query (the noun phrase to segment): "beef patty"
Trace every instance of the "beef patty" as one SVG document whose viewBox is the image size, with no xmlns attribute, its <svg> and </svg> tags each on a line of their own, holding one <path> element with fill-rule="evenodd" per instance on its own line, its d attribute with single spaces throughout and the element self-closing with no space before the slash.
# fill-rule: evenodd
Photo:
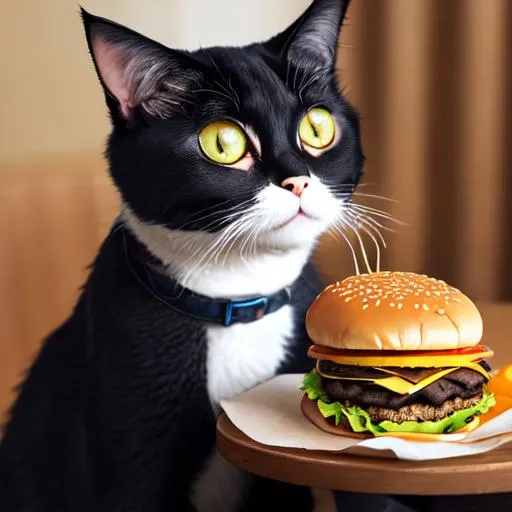
<svg viewBox="0 0 512 512">
<path fill-rule="evenodd" d="M 468 399 L 482 396 L 482 385 L 486 380 L 484 376 L 477 372 L 466 368 L 460 368 L 411 395 L 401 395 L 371 383 L 343 380 L 328 379 L 322 376 L 322 385 L 331 400 L 344 402 L 348 401 L 353 404 L 367 407 L 372 406 L 397 410 L 403 407 L 416 403 L 439 406 L 448 400 L 452 400 L 457 398 Z"/>
<path fill-rule="evenodd" d="M 419 403 L 415 403 L 404 406 L 397 410 L 372 406 L 368 407 L 366 410 L 374 424 L 387 420 L 397 423 L 401 423 L 404 421 L 437 421 L 446 417 L 456 411 L 470 408 L 476 405 L 482 399 L 481 394 L 474 397 L 463 399 L 459 397 L 445 401 L 442 405 L 436 406 Z"/>
</svg>

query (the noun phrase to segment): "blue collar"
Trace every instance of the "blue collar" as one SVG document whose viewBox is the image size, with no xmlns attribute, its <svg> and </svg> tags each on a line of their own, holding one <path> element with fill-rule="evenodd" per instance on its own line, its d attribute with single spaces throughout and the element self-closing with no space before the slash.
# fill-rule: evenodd
<svg viewBox="0 0 512 512">
<path fill-rule="evenodd" d="M 150 264 L 151 256 L 132 235 L 123 228 L 123 241 L 125 258 L 130 270 L 141 286 L 155 298 L 173 310 L 194 318 L 207 322 L 225 326 L 229 326 L 238 323 L 249 323 L 260 319 L 265 316 L 278 310 L 285 305 L 289 304 L 291 296 L 288 287 L 268 296 L 259 296 L 241 300 L 215 299 L 198 294 L 181 286 L 178 282 L 157 270 L 157 265 Z"/>
</svg>

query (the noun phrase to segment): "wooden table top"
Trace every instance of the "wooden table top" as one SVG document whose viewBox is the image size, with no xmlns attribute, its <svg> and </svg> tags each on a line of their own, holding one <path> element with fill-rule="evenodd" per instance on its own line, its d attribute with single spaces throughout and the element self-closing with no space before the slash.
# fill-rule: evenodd
<svg viewBox="0 0 512 512">
<path fill-rule="evenodd" d="M 372 455 L 339 453 L 272 447 L 255 442 L 233 425 L 225 414 L 221 414 L 217 424 L 217 444 L 221 455 L 238 467 L 253 473 L 274 479 L 313 487 L 336 490 L 385 494 L 411 494 L 420 495 L 437 494 L 477 494 L 501 492 L 512 492 L 512 443 L 486 453 L 472 456 L 420 462 L 406 461 Z M 494 349 L 496 355 L 489 362 L 496 368 L 512 362 L 512 341 L 509 334 L 512 330 L 512 304 L 496 305 L 478 304 L 484 320 L 484 343 Z"/>
</svg>

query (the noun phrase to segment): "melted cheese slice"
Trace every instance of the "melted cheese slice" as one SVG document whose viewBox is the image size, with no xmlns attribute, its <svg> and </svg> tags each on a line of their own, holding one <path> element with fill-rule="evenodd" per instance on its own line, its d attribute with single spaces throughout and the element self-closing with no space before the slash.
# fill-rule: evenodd
<svg viewBox="0 0 512 512">
<path fill-rule="evenodd" d="M 411 382 L 400 376 L 391 374 L 387 377 L 372 378 L 367 376 L 365 377 L 348 377 L 340 376 L 330 372 L 322 371 L 319 366 L 320 366 L 318 361 L 316 367 L 319 374 L 327 378 L 335 380 L 360 381 L 372 383 L 396 393 L 403 395 L 408 394 L 413 394 L 436 381 L 453 372 L 461 367 L 464 367 L 478 372 L 488 379 L 490 378 L 487 372 L 479 365 L 475 363 L 468 363 L 461 366 L 441 369 L 418 382 Z M 386 372 L 386 368 L 379 368 L 380 371 Z"/>
<path fill-rule="evenodd" d="M 485 377 L 488 381 L 490 378 L 490 376 L 486 370 L 479 364 L 476 362 L 471 363 L 466 363 L 455 368 L 452 368 L 452 370 L 459 368 L 465 368 L 470 369 L 479 373 Z M 399 372 L 395 372 L 394 368 L 375 368 L 383 372 L 398 376 L 404 378 L 409 381 L 411 381 L 416 384 L 422 381 L 421 379 L 417 380 L 412 380 L 411 378 L 405 377 Z"/>
<path fill-rule="evenodd" d="M 315 359 L 332 361 L 339 364 L 361 366 L 369 366 L 381 368 L 390 366 L 395 367 L 437 367 L 441 368 L 452 367 L 461 367 L 493 356 L 494 352 L 486 346 L 479 345 L 465 349 L 433 351 L 376 351 L 354 350 L 336 350 L 318 345 L 311 345 L 308 351 L 308 356 Z"/>
</svg>

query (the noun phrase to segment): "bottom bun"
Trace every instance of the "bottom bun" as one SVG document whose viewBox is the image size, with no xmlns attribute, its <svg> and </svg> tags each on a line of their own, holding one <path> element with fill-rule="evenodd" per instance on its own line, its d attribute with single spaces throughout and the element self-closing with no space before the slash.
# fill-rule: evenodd
<svg viewBox="0 0 512 512">
<path fill-rule="evenodd" d="M 305 393 L 301 400 L 300 407 L 303 414 L 308 419 L 320 429 L 331 434 L 360 439 L 366 439 L 376 437 L 373 433 L 369 432 L 360 433 L 345 429 L 341 425 L 337 426 L 329 422 L 321 413 L 318 408 L 316 401 L 309 399 Z M 415 432 L 386 432 L 378 435 L 378 437 L 393 437 L 413 441 L 458 441 L 464 439 L 467 434 L 476 429 L 480 423 L 479 417 L 475 417 L 472 421 L 459 431 L 446 434 L 421 433 Z"/>
</svg>

